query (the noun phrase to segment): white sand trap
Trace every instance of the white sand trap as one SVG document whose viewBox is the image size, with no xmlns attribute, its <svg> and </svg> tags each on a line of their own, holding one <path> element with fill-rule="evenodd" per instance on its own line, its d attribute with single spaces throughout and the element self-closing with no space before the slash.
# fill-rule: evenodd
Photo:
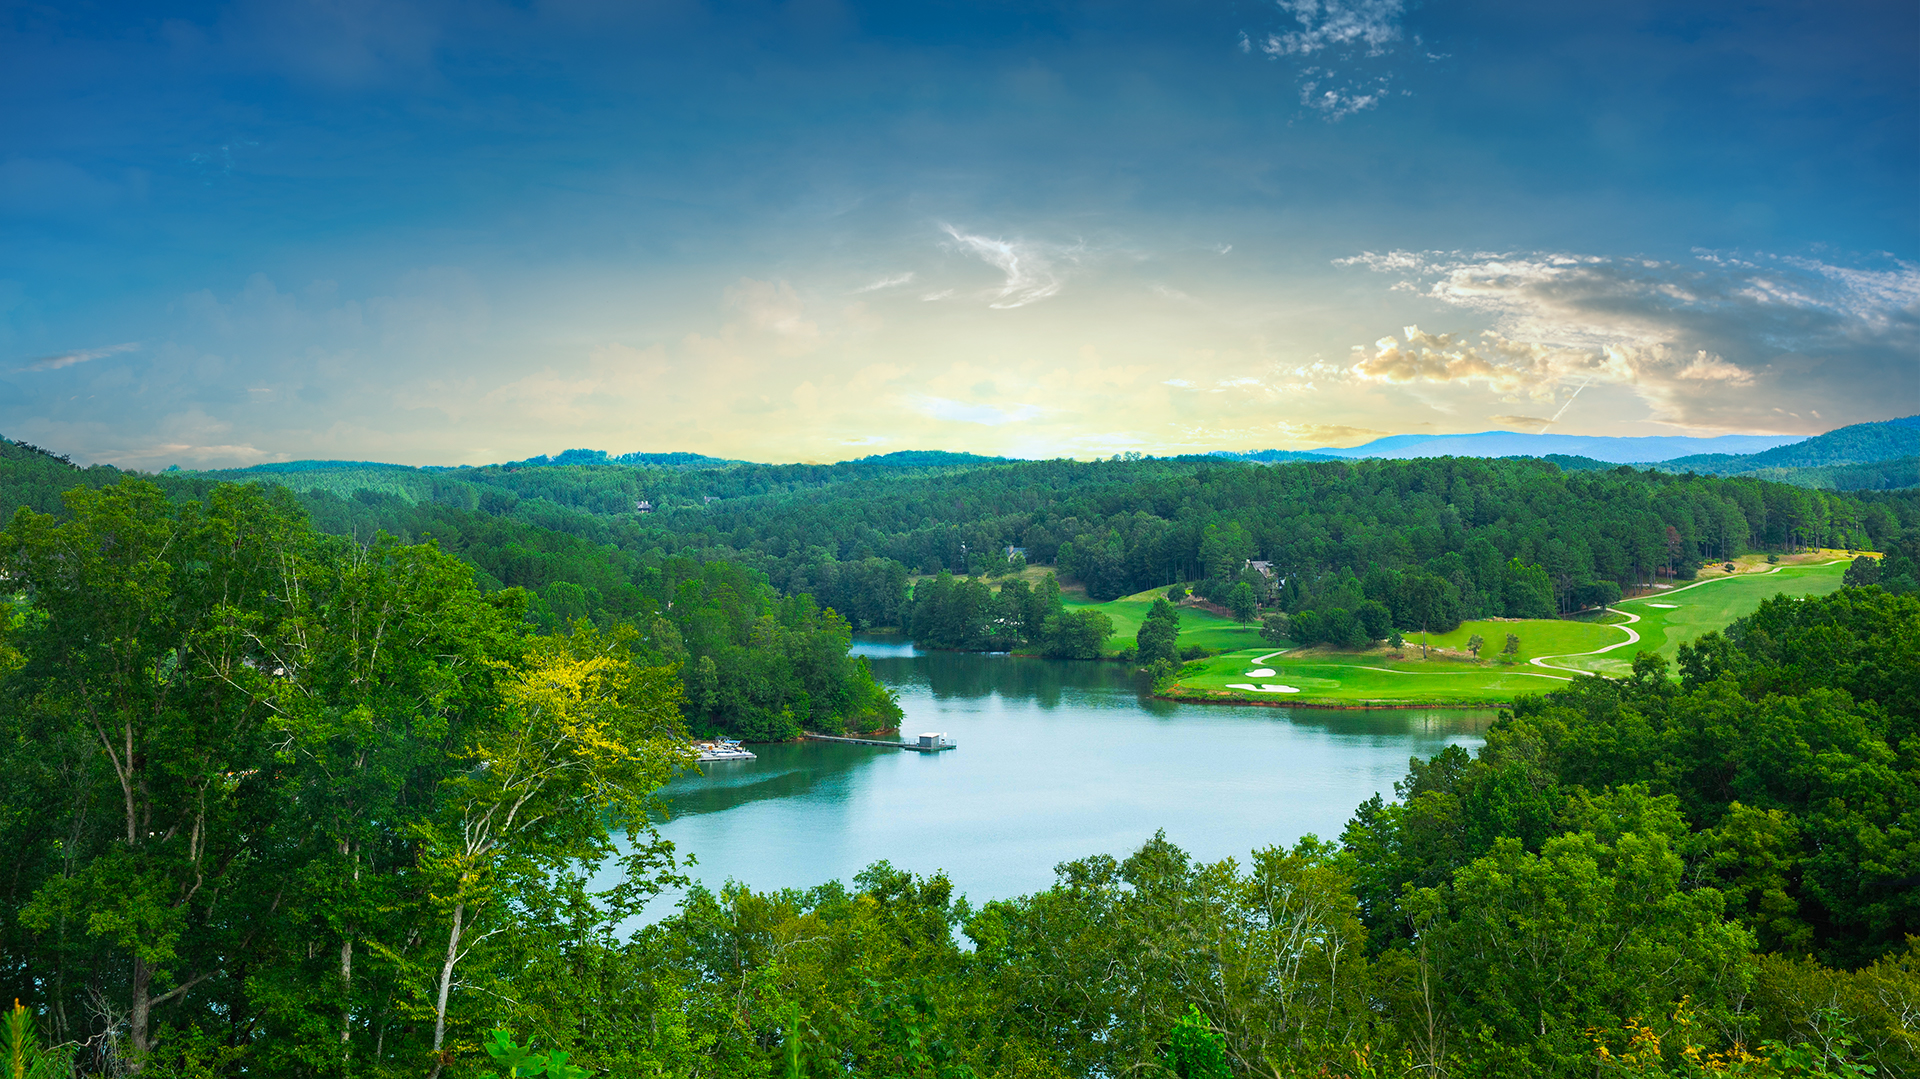
<svg viewBox="0 0 1920 1079">
<path fill-rule="evenodd" d="M 1668 609 L 1678 609 L 1679 605 L 1672 604 L 1650 603 L 1646 605 L 1653 608 Z"/>
<path fill-rule="evenodd" d="M 1258 678 L 1271 677 L 1277 672 L 1268 668 L 1260 668 L 1246 672 L 1245 677 Z"/>
<path fill-rule="evenodd" d="M 1254 692 L 1277 693 L 1297 693 L 1302 691 L 1297 687 L 1277 684 L 1262 684 L 1258 685 L 1247 683 L 1229 684 L 1226 688 Z"/>
</svg>

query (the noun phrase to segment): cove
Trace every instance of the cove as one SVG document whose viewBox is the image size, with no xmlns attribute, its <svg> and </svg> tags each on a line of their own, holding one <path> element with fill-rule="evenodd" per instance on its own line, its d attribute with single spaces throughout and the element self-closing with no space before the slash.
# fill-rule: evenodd
<svg viewBox="0 0 1920 1079">
<path fill-rule="evenodd" d="M 1123 857 L 1160 830 L 1195 857 L 1213 861 L 1313 834 L 1336 839 L 1358 803 L 1404 776 L 1410 756 L 1430 756 L 1449 744 L 1476 747 L 1494 712 L 1459 710 L 1361 710 L 1182 704 L 1147 698 L 1139 674 L 1120 664 L 917 650 L 896 638 L 860 638 L 852 650 L 867 657 L 877 678 L 897 692 L 906 714 L 901 733 L 948 732 L 960 748 L 935 754 L 816 742 L 751 745 L 755 761 L 717 762 L 674 780 L 664 793 L 672 813 L 661 833 L 673 842 L 689 876 L 715 889 L 730 878 L 760 891 L 846 881 L 877 860 L 924 875 L 941 870 L 974 903 L 1046 889 L 1059 862 L 1102 853 Z M 677 895 L 657 899 L 649 915 L 663 916 Z"/>
</svg>

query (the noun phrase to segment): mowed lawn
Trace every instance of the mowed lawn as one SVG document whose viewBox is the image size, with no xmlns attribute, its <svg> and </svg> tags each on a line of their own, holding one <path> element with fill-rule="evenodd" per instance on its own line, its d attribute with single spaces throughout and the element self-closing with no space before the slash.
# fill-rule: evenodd
<svg viewBox="0 0 1920 1079">
<path fill-rule="evenodd" d="M 1198 645 L 1213 650 L 1253 648 L 1262 645 L 1258 621 L 1244 627 L 1230 618 L 1196 607 L 1184 606 L 1179 608 L 1180 623 L 1179 646 L 1184 647 Z M 1113 622 L 1113 632 L 1103 649 L 1105 654 L 1113 655 L 1135 642 L 1139 628 L 1154 600 L 1165 596 L 1166 588 L 1160 588 L 1102 603 L 1095 603 L 1078 594 L 1067 594 L 1062 598 L 1069 611 L 1092 609 L 1105 613 Z"/>
<path fill-rule="evenodd" d="M 1270 656 L 1256 665 L 1255 660 L 1272 649 L 1249 649 L 1204 660 L 1198 673 L 1185 675 L 1166 694 L 1184 699 L 1233 699 L 1295 704 L 1379 705 L 1489 705 L 1509 703 L 1520 693 L 1538 693 L 1566 684 L 1570 677 L 1522 664 L 1507 666 L 1496 663 L 1439 657 L 1422 660 L 1418 648 L 1410 643 L 1403 660 L 1384 650 L 1365 653 L 1336 653 L 1318 648 Z M 1290 686 L 1299 692 L 1268 692 L 1229 688 L 1232 684 Z M 1252 675 L 1254 670 L 1272 670 L 1272 675 Z M 1529 626 L 1534 623 L 1502 623 Z"/>
<path fill-rule="evenodd" d="M 1673 661 L 1680 643 L 1692 641 L 1753 612 L 1762 602 L 1777 595 L 1826 595 L 1842 588 L 1845 562 L 1822 565 L 1780 566 L 1769 572 L 1755 572 L 1721 577 L 1659 593 L 1620 601 L 1615 608 L 1638 615 L 1640 620 L 1631 627 L 1641 635 L 1641 642 L 1600 655 L 1559 660 L 1560 665 L 1614 675 L 1629 672 L 1633 656 L 1640 651 L 1654 651 Z M 1613 631 L 1616 640 L 1624 636 Z"/>
<path fill-rule="evenodd" d="M 1447 633 L 1427 635 L 1429 646 L 1450 651 L 1421 659 L 1419 632 L 1407 633 L 1401 659 L 1383 647 L 1363 653 L 1283 648 L 1261 640 L 1256 629 L 1198 608 L 1182 606 L 1180 643 L 1227 651 L 1206 661 L 1170 688 L 1167 695 L 1189 699 L 1241 699 L 1299 704 L 1484 706 L 1509 703 L 1520 693 L 1539 693 L 1567 683 L 1572 672 L 1530 665 L 1535 657 L 1554 657 L 1557 666 L 1617 675 L 1629 672 L 1634 654 L 1651 649 L 1672 659 L 1678 646 L 1745 615 L 1776 594 L 1824 595 L 1840 588 L 1846 564 L 1780 566 L 1770 571 L 1741 573 L 1624 601 L 1614 607 L 1641 617 L 1632 627 L 1643 639 L 1596 655 L 1578 656 L 1628 640 L 1620 625 L 1574 620 L 1470 621 Z M 1105 651 L 1112 655 L 1131 643 L 1152 601 L 1165 590 L 1154 590 L 1101 604 L 1068 595 L 1068 608 L 1103 610 L 1115 623 Z M 1521 638 L 1515 663 L 1502 663 L 1500 653 L 1509 632 Z M 1476 632 L 1484 638 L 1480 662 L 1460 654 Z M 1299 691 L 1286 693 L 1227 688 L 1231 685 L 1288 686 Z M 1265 669 L 1274 673 L 1255 677 L 1249 672 Z"/>
</svg>

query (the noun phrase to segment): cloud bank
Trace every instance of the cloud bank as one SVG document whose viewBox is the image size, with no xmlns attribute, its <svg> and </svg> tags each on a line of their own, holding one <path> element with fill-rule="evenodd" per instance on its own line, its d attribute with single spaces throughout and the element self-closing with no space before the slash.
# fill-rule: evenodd
<svg viewBox="0 0 1920 1079">
<path fill-rule="evenodd" d="M 1920 355 L 1920 267 L 1900 262 L 1878 269 L 1841 266 L 1805 258 L 1700 254 L 1689 263 L 1555 253 L 1391 252 L 1338 259 L 1335 263 L 1400 276 L 1395 288 L 1485 318 L 1492 325 L 1476 333 L 1429 333 L 1414 325 L 1355 350 L 1353 375 L 1376 384 L 1479 384 L 1508 400 L 1550 401 L 1588 385 L 1626 386 L 1650 406 L 1653 420 L 1689 427 L 1728 430 L 1766 429 L 1801 414 L 1773 402 L 1801 402 L 1810 412 L 1874 392 L 1876 382 L 1895 397 L 1914 397 L 1914 356 Z"/>
</svg>

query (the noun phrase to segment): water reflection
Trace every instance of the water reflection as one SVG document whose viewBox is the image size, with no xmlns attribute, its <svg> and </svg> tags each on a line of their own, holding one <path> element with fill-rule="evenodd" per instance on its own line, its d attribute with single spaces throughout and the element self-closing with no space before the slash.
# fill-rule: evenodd
<svg viewBox="0 0 1920 1079">
<path fill-rule="evenodd" d="M 1306 833 L 1336 837 L 1356 804 L 1403 776 L 1410 756 L 1428 756 L 1448 744 L 1475 745 L 1493 713 L 1448 710 L 1382 711 L 1194 705 L 1146 700 L 1138 676 L 1119 664 L 917 651 L 903 641 L 880 638 L 858 642 L 878 678 L 897 691 L 907 715 L 904 732 L 951 732 L 960 748 L 937 754 L 822 743 L 753 746 L 757 761 L 721 763 L 675 781 L 666 793 L 675 814 L 664 834 L 699 860 L 693 875 L 714 886 L 731 877 L 758 888 L 801 887 L 851 875 L 880 858 L 916 872 L 944 871 L 975 900 L 1025 893 L 1048 886 L 1056 863 L 1096 853 L 1125 854 L 1160 829 L 1200 858 L 1241 857 L 1260 846 L 1290 843 Z"/>
</svg>

